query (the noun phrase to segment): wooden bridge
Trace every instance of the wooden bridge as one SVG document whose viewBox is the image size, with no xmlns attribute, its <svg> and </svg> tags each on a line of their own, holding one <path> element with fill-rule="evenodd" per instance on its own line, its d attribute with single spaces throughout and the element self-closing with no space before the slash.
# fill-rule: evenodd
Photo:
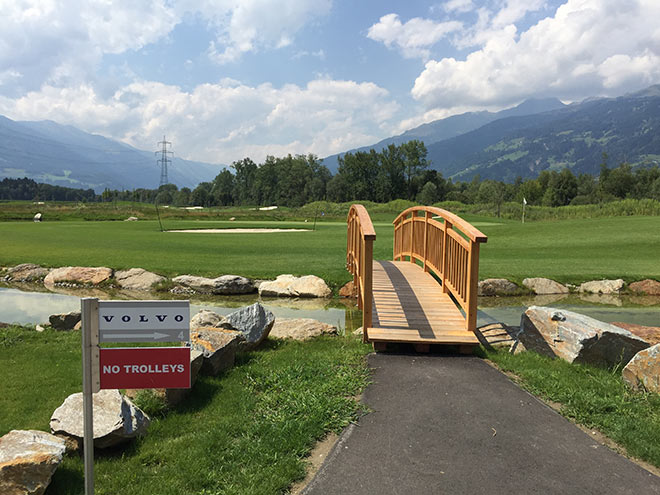
<svg viewBox="0 0 660 495">
<path fill-rule="evenodd" d="M 486 236 L 470 224 L 448 211 L 433 207 L 413 207 L 402 212 L 394 221 L 394 238 L 393 261 L 373 261 L 373 244 L 377 236 L 367 211 L 362 205 L 353 204 L 348 214 L 347 251 L 347 268 L 352 275 L 359 306 L 363 313 L 363 333 L 365 342 L 372 342 L 375 350 L 384 350 L 389 342 L 413 343 L 418 351 L 428 351 L 430 344 L 445 344 L 458 345 L 461 352 L 470 352 L 479 342 L 474 333 L 476 329 L 479 244 L 488 241 Z"/>
</svg>

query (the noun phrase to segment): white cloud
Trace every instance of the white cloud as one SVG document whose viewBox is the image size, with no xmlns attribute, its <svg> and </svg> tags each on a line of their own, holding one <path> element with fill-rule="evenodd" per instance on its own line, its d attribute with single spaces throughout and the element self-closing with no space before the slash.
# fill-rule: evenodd
<svg viewBox="0 0 660 495">
<path fill-rule="evenodd" d="M 428 59 L 430 55 L 430 47 L 451 33 L 461 29 L 462 23 L 457 21 L 437 22 L 428 19 L 416 18 L 411 19 L 404 24 L 400 20 L 398 14 L 388 14 L 381 17 L 378 23 L 370 27 L 367 35 L 371 40 L 383 42 L 388 47 L 395 47 L 400 50 L 403 56 L 407 58 L 417 58 Z"/>
<path fill-rule="evenodd" d="M 283 155 L 289 153 L 313 153 L 324 156 L 374 142 L 383 135 L 383 128 L 399 108 L 386 91 L 372 83 L 321 79 L 312 81 L 305 86 L 289 85 L 277 88 L 269 84 L 248 86 L 232 80 L 225 80 L 217 84 L 203 84 L 186 93 L 177 87 L 155 82 L 140 81 L 127 85 L 108 98 L 102 98 L 89 84 L 67 89 L 48 86 L 17 99 L 0 97 L 0 112 L 15 120 L 52 119 L 64 124 L 71 124 L 87 131 L 118 138 L 139 148 L 150 150 L 164 133 L 173 143 L 179 157 L 226 164 L 246 156 L 260 162 L 267 155 Z"/>
<path fill-rule="evenodd" d="M 461 13 L 468 12 L 474 8 L 472 0 L 451 0 L 444 3 L 441 7 L 447 12 L 457 12 Z"/>
<path fill-rule="evenodd" d="M 203 1 L 193 0 L 184 0 L 177 3 L 176 10 L 182 14 L 188 12 L 201 14 L 216 32 L 217 39 L 210 44 L 208 54 L 216 63 L 226 63 L 238 60 L 244 53 L 286 47 L 293 43 L 297 32 L 310 22 L 327 14 L 332 6 L 332 0 L 207 0 Z"/>
<path fill-rule="evenodd" d="M 0 67 L 11 67 L 9 78 L 4 70 L 0 75 L 0 93 L 5 94 L 17 94 L 40 88 L 43 83 L 64 85 L 89 78 L 104 54 L 136 50 L 163 37 L 169 33 L 177 21 L 172 9 L 167 6 L 164 0 L 155 0 L 136 2 L 127 0 L 90 2 L 85 0 L 69 0 L 62 2 L 51 0 L 0 0 L 0 10 L 2 14 L 2 28 L 0 32 Z"/>
<path fill-rule="evenodd" d="M 436 108 L 451 109 L 458 105 L 462 107 L 506 106 L 534 96 L 553 95 L 565 100 L 574 100 L 598 94 L 613 95 L 641 88 L 660 81 L 660 29 L 657 24 L 660 14 L 660 3 L 656 0 L 569 0 L 558 8 L 554 16 L 543 19 L 520 34 L 514 22 L 522 18 L 532 3 L 522 0 L 510 1 L 498 13 L 482 12 L 471 40 L 481 45 L 461 60 L 450 57 L 429 61 L 411 89 L 413 97 L 423 103 L 427 110 Z"/>
</svg>

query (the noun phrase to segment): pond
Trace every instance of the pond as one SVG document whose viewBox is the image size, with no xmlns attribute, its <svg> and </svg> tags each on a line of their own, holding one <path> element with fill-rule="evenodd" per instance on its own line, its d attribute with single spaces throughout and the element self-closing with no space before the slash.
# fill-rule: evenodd
<svg viewBox="0 0 660 495">
<path fill-rule="evenodd" d="M 80 310 L 80 297 L 97 297 L 101 299 L 191 299 L 191 315 L 204 308 L 225 316 L 239 308 L 258 301 L 280 318 L 312 318 L 351 331 L 361 325 L 361 313 L 352 302 L 336 300 L 310 299 L 261 298 L 255 294 L 244 296 L 177 296 L 170 294 L 114 291 L 110 293 L 95 289 L 83 290 L 56 289 L 59 292 L 45 292 L 43 287 L 21 289 L 0 287 L 0 321 L 9 323 L 36 324 L 47 322 L 50 314 Z M 605 322 L 621 321 L 649 326 L 660 326 L 660 297 L 575 295 L 563 296 L 485 297 L 479 298 L 478 326 L 498 322 L 514 326 L 519 325 L 521 315 L 527 307 L 534 305 L 555 307 L 584 314 Z"/>
</svg>

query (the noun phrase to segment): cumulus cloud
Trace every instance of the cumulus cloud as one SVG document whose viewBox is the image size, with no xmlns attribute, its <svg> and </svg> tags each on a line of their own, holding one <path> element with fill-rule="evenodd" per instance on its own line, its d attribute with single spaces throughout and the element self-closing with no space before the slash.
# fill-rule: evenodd
<svg viewBox="0 0 660 495">
<path fill-rule="evenodd" d="M 327 14 L 333 5 L 331 0 L 184 0 L 177 3 L 176 10 L 182 13 L 189 12 L 199 14 L 215 29 L 217 39 L 211 42 L 208 52 L 211 59 L 221 64 L 236 61 L 244 54 L 249 52 L 286 47 L 293 43 L 296 33 L 311 21 Z"/>
<path fill-rule="evenodd" d="M 72 0 L 65 2 L 50 0 L 0 0 L 3 21 L 0 33 L 0 67 L 12 67 L 0 72 L 0 91 L 4 94 L 16 94 L 40 88 L 43 83 L 64 85 L 89 78 L 104 54 L 121 53 L 128 50 L 137 50 L 161 38 L 169 33 L 178 20 L 164 0 L 155 0 L 136 2 L 125 0 L 109 2 L 91 2 L 84 0 Z"/>
<path fill-rule="evenodd" d="M 656 0 L 569 0 L 558 8 L 553 16 L 541 20 L 523 32 L 519 32 L 515 23 L 523 17 L 531 5 L 536 8 L 538 3 L 521 0 L 509 0 L 503 9 L 497 12 L 481 12 L 468 44 L 478 43 L 479 47 L 461 59 L 449 57 L 427 62 L 423 71 L 416 80 L 412 92 L 413 97 L 424 104 L 427 110 L 435 108 L 450 109 L 457 105 L 476 108 L 491 105 L 503 107 L 533 96 L 553 95 L 566 100 L 574 100 L 597 94 L 614 95 L 641 88 L 660 81 L 660 29 L 656 20 L 660 18 L 660 3 Z"/>
<path fill-rule="evenodd" d="M 106 99 L 87 84 L 67 89 L 48 86 L 17 99 L 0 98 L 0 113 L 17 120 L 48 119 L 75 125 L 89 131 L 118 138 L 141 149 L 151 149 L 164 133 L 175 144 L 178 155 L 187 158 L 218 163 L 228 163 L 247 156 L 260 162 L 267 154 L 277 155 L 303 153 L 313 153 L 324 156 L 376 141 L 383 134 L 383 130 L 398 108 L 386 90 L 372 83 L 321 79 L 311 81 L 305 86 L 289 84 L 278 88 L 268 84 L 250 86 L 228 79 L 216 84 L 202 84 L 187 92 L 177 87 L 156 82 L 140 81 L 127 85 Z"/>
<path fill-rule="evenodd" d="M 382 42 L 388 47 L 395 47 L 407 58 L 417 58 L 428 59 L 430 55 L 430 47 L 451 33 L 461 29 L 462 23 L 458 21 L 437 22 L 428 19 L 414 18 L 403 24 L 397 14 L 388 14 L 380 18 L 379 22 L 369 28 L 367 36 L 372 40 Z"/>
</svg>

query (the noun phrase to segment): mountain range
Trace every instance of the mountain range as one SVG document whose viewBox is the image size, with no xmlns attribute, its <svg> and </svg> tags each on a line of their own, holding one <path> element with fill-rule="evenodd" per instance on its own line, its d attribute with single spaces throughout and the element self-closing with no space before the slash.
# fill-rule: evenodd
<svg viewBox="0 0 660 495">
<path fill-rule="evenodd" d="M 16 121 L 0 116 L 0 178 L 29 178 L 39 182 L 75 188 L 93 189 L 98 193 L 106 188 L 119 190 L 143 188 L 154 189 L 159 186 L 161 172 L 153 151 L 143 151 L 122 143 L 97 135 L 86 133 L 74 127 L 49 121 Z M 175 156 L 168 168 L 168 181 L 180 187 L 194 187 L 201 182 L 211 180 L 222 170 L 223 166 L 181 159 Z"/>
<path fill-rule="evenodd" d="M 607 153 L 609 166 L 615 166 L 625 161 L 636 167 L 660 163 L 660 84 L 639 92 L 615 98 L 591 98 L 579 103 L 565 105 L 557 99 L 529 100 L 513 108 L 498 112 L 470 112 L 429 123 L 366 147 L 351 151 L 381 150 L 390 144 L 398 145 L 412 139 L 425 141 L 432 168 L 455 180 L 468 181 L 475 176 L 512 182 L 519 176 L 523 178 L 536 177 L 543 169 L 555 170 L 568 167 L 576 174 L 583 173 L 597 174 L 603 159 L 603 153 Z M 332 170 L 336 165 L 339 154 L 326 158 L 323 163 Z"/>
</svg>

